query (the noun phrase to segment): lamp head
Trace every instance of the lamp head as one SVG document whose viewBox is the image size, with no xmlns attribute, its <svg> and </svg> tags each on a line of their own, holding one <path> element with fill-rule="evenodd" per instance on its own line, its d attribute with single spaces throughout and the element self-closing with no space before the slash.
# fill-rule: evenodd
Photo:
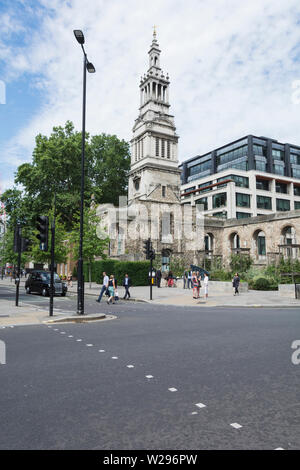
<svg viewBox="0 0 300 470">
<path fill-rule="evenodd" d="M 79 44 L 84 44 L 85 40 L 83 33 L 81 30 L 73 30 L 75 37 Z"/>
</svg>

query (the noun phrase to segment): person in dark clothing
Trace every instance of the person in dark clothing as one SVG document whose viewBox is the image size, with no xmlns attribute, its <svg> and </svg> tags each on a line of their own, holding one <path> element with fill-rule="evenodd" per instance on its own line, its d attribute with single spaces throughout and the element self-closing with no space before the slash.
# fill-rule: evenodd
<svg viewBox="0 0 300 470">
<path fill-rule="evenodd" d="M 186 289 L 188 284 L 188 271 L 184 271 L 183 278 L 183 288 Z"/>
<path fill-rule="evenodd" d="M 161 271 L 159 268 L 156 272 L 156 283 L 158 288 L 160 288 L 161 281 L 162 275 Z"/>
<path fill-rule="evenodd" d="M 240 278 L 238 274 L 239 273 L 236 273 L 232 281 L 233 282 L 233 286 L 235 290 L 234 295 L 238 294 L 239 296 L 239 290 Z"/>
<path fill-rule="evenodd" d="M 131 280 L 128 275 L 127 273 L 123 281 L 123 286 L 125 289 L 125 294 L 123 298 L 124 299 L 126 299 L 128 296 L 128 300 L 130 298 L 130 294 L 129 289 L 131 286 Z"/>
</svg>

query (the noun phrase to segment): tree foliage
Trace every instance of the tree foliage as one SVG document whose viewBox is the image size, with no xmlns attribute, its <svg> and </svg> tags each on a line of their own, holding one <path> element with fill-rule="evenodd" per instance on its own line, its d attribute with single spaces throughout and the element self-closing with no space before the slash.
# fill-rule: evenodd
<svg viewBox="0 0 300 470">
<path fill-rule="evenodd" d="M 73 122 L 67 121 L 64 127 L 54 127 L 51 136 L 37 135 L 31 163 L 24 163 L 18 167 L 15 178 L 15 183 L 22 186 L 23 190 L 15 187 L 4 192 L 1 197 L 1 201 L 5 204 L 6 212 L 13 223 L 17 220 L 25 222 L 33 227 L 36 219 L 39 215 L 46 215 L 52 207 L 54 194 L 56 191 L 56 201 L 57 213 L 60 217 L 67 230 L 71 230 L 75 220 L 80 211 L 81 189 L 81 132 L 75 131 Z M 86 132 L 85 159 L 85 181 L 84 204 L 87 209 L 90 205 L 92 195 L 96 204 L 107 202 L 118 204 L 118 196 L 126 193 L 127 183 L 127 172 L 130 166 L 129 144 L 113 135 L 102 134 L 91 137 Z"/>
<path fill-rule="evenodd" d="M 91 283 L 91 266 L 96 257 L 106 258 L 105 249 L 106 251 L 109 241 L 108 237 L 104 239 L 98 237 L 97 227 L 99 226 L 100 218 L 96 213 L 96 208 L 90 208 L 84 212 L 84 216 L 83 233 L 84 232 L 82 250 L 83 260 L 89 265 L 89 279 Z M 73 231 L 69 235 L 69 240 L 72 247 L 72 251 L 74 259 L 78 259 L 80 236 L 80 220 L 78 216 L 76 219 Z"/>
</svg>

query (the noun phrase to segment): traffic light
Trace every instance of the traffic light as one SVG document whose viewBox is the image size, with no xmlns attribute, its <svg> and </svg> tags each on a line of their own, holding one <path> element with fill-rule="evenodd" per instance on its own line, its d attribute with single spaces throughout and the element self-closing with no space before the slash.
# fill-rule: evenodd
<svg viewBox="0 0 300 470">
<path fill-rule="evenodd" d="M 26 238 L 23 238 L 22 236 L 21 241 L 21 252 L 25 252 L 29 250 L 30 244 L 30 240 Z"/>
<path fill-rule="evenodd" d="M 150 239 L 144 241 L 144 252 L 146 256 L 146 259 L 150 259 L 154 260 L 155 258 L 155 251 L 152 246 L 152 243 Z"/>
<path fill-rule="evenodd" d="M 49 217 L 47 216 L 39 216 L 37 219 L 37 223 L 36 227 L 39 231 L 40 232 L 37 236 L 37 237 L 40 242 L 40 249 L 44 251 L 48 251 L 48 241 L 49 221 Z"/>
<path fill-rule="evenodd" d="M 17 224 L 14 231 L 14 244 L 13 249 L 14 247 L 14 252 L 18 253 L 21 241 L 21 228 L 19 224 Z"/>
<path fill-rule="evenodd" d="M 152 247 L 152 243 L 151 245 L 151 249 L 149 251 L 149 259 L 154 260 L 155 258 L 155 251 Z"/>
<path fill-rule="evenodd" d="M 143 242 L 144 244 L 144 251 L 143 249 L 145 256 L 146 254 L 146 259 L 150 259 L 149 254 L 150 256 L 151 242 L 149 238 L 148 240 L 147 240 Z"/>
</svg>

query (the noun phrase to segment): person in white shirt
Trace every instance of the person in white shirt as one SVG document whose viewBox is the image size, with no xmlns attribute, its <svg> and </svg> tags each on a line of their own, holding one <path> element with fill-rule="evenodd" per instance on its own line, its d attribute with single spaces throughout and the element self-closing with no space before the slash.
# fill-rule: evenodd
<svg viewBox="0 0 300 470">
<path fill-rule="evenodd" d="M 208 298 L 208 283 L 209 279 L 207 274 L 205 272 L 204 277 L 203 283 L 204 285 L 204 290 L 205 298 Z"/>
<path fill-rule="evenodd" d="M 100 303 L 103 295 L 106 291 L 108 287 L 109 283 L 109 277 L 107 276 L 105 272 L 103 272 L 103 285 L 98 298 L 96 301 L 99 303 Z"/>
</svg>

